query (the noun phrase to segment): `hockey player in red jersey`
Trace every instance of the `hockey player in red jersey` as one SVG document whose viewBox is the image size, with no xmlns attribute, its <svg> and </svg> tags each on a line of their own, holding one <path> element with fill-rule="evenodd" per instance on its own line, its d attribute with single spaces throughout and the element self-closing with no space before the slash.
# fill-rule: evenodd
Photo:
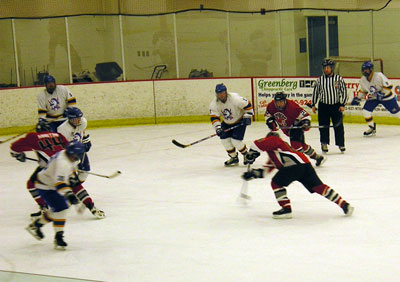
<svg viewBox="0 0 400 282">
<path fill-rule="evenodd" d="M 314 149 L 309 145 L 305 143 L 304 131 L 308 130 L 311 123 L 311 118 L 308 113 L 293 101 L 286 99 L 286 94 L 279 92 L 274 95 L 274 100 L 267 105 L 265 116 L 267 126 L 273 131 L 279 130 L 279 126 L 285 135 L 289 136 L 291 146 L 298 151 L 304 153 L 316 161 L 316 166 L 320 166 L 326 159 L 325 157 L 316 153 Z M 291 127 L 298 127 L 296 128 L 289 128 Z"/>
<path fill-rule="evenodd" d="M 18 161 L 25 162 L 26 160 L 25 151 L 35 151 L 38 158 L 38 166 L 27 182 L 27 188 L 33 198 L 39 206 L 40 211 L 36 213 L 32 213 L 30 217 L 34 218 L 40 216 L 42 211 L 47 207 L 46 203 L 38 193 L 34 185 L 35 180 L 37 179 L 37 175 L 46 165 L 49 159 L 56 153 L 64 149 L 69 142 L 67 140 L 62 134 L 51 132 L 50 127 L 46 121 L 40 121 L 36 127 L 36 133 L 34 132 L 29 133 L 24 137 L 19 139 L 11 144 L 10 151 L 12 157 L 15 157 Z"/>
<path fill-rule="evenodd" d="M 11 144 L 11 155 L 21 162 L 25 162 L 26 158 L 24 152 L 29 151 L 35 151 L 38 157 L 38 163 L 39 165 L 30 178 L 27 183 L 27 188 L 31 195 L 39 206 L 40 211 L 31 214 L 32 219 L 34 219 L 41 216 L 42 212 L 47 206 L 45 202 L 38 193 L 34 185 L 37 175 L 47 164 L 49 159 L 56 153 L 66 148 L 69 142 L 61 133 L 52 133 L 50 127 L 46 121 L 40 121 L 36 128 L 37 133 L 28 133 L 25 137 L 18 140 Z M 104 212 L 95 208 L 93 201 L 86 189 L 82 186 L 82 182 L 77 177 L 70 179 L 73 192 L 83 203 L 86 206 L 90 206 L 93 211 L 92 214 L 97 218 L 103 219 L 105 216 Z"/>
<path fill-rule="evenodd" d="M 285 187 L 294 181 L 298 181 L 303 184 L 306 189 L 311 193 L 317 193 L 323 196 L 329 200 L 337 204 L 342 209 L 346 216 L 350 216 L 353 212 L 354 208 L 348 203 L 334 190 L 320 180 L 307 157 L 302 153 L 294 149 L 280 138 L 278 133 L 271 131 L 266 137 L 253 142 L 248 153 L 245 157 L 247 162 L 250 164 L 254 163 L 255 159 L 259 156 L 262 151 L 267 152 L 271 165 L 279 171 L 272 177 L 271 186 L 274 192 L 276 199 L 281 207 L 280 210 L 273 212 L 273 218 L 279 219 L 282 218 L 292 218 L 292 211 L 290 201 L 287 196 L 287 192 Z M 256 178 L 264 178 L 264 169 L 251 169 L 241 176 L 247 181 Z M 270 167 L 268 171 L 272 170 Z"/>
</svg>

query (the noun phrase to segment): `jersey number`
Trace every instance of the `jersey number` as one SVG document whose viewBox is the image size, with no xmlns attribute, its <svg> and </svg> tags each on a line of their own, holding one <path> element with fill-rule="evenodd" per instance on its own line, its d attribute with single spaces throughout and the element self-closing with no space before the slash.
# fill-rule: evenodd
<svg viewBox="0 0 400 282">
<path fill-rule="evenodd" d="M 41 140 L 38 142 L 42 150 L 45 151 L 46 149 L 52 151 L 54 151 L 54 147 L 59 146 L 61 146 L 63 149 L 64 147 L 59 137 L 57 135 L 56 137 L 48 138 Z"/>
</svg>

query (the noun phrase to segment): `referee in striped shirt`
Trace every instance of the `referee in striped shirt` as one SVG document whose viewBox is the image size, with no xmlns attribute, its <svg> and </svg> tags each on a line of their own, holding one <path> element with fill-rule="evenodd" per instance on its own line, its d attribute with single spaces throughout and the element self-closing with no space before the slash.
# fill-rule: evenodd
<svg viewBox="0 0 400 282">
<path fill-rule="evenodd" d="M 320 129 L 320 136 L 321 148 L 324 153 L 328 153 L 328 147 L 330 139 L 329 134 L 330 119 L 333 125 L 340 124 L 334 127 L 335 137 L 335 143 L 339 148 L 342 153 L 345 151 L 344 127 L 343 124 L 343 114 L 348 97 L 345 83 L 342 77 L 334 73 L 335 62 L 329 59 L 327 59 L 322 62 L 323 74 L 317 81 L 313 91 L 312 102 L 312 110 L 315 114 L 317 110 L 316 105 L 318 102 L 318 118 L 320 126 L 327 126 Z"/>
</svg>

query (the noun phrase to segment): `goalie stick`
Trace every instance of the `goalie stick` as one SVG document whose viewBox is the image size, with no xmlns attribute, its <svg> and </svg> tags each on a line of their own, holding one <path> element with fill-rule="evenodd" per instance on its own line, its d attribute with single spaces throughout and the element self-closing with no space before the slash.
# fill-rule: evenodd
<svg viewBox="0 0 400 282">
<path fill-rule="evenodd" d="M 191 146 L 209 139 L 214 137 L 218 135 L 215 133 L 211 135 L 198 140 L 188 144 L 184 144 L 180 143 L 174 139 L 172 141 L 173 144 L 181 148 L 185 148 Z M 224 130 L 223 132 L 227 132 L 244 125 L 241 123 Z"/>
<path fill-rule="evenodd" d="M 78 172 L 85 172 L 92 175 L 105 178 L 114 178 L 121 174 L 121 171 L 116 171 L 113 173 L 109 175 L 100 174 L 88 171 L 86 171 L 78 169 Z M 32 158 L 26 157 L 26 160 L 35 161 L 37 162 L 39 160 Z"/>
<path fill-rule="evenodd" d="M 2 140 L 0 140 L 0 144 L 1 144 L 14 139 L 23 135 L 34 130 L 36 128 L 31 128 L 33 129 L 29 129 L 29 130 L 24 132 L 17 135 L 15 135 L 6 139 Z"/>
</svg>

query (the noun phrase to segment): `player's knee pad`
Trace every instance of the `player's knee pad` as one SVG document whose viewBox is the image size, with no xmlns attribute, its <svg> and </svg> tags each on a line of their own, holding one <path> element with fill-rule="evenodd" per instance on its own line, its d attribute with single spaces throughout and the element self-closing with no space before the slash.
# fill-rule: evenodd
<svg viewBox="0 0 400 282">
<path fill-rule="evenodd" d="M 367 119 L 372 117 L 372 112 L 371 112 L 367 110 L 363 109 L 363 115 L 365 119 Z"/>
<path fill-rule="evenodd" d="M 227 151 L 231 151 L 236 148 L 234 146 L 232 143 L 232 138 L 227 138 L 225 139 L 221 139 L 221 141 L 224 147 Z"/>
<path fill-rule="evenodd" d="M 246 147 L 246 146 L 242 140 L 233 139 L 232 137 L 232 144 L 236 149 L 240 151 L 241 150 Z"/>
</svg>

